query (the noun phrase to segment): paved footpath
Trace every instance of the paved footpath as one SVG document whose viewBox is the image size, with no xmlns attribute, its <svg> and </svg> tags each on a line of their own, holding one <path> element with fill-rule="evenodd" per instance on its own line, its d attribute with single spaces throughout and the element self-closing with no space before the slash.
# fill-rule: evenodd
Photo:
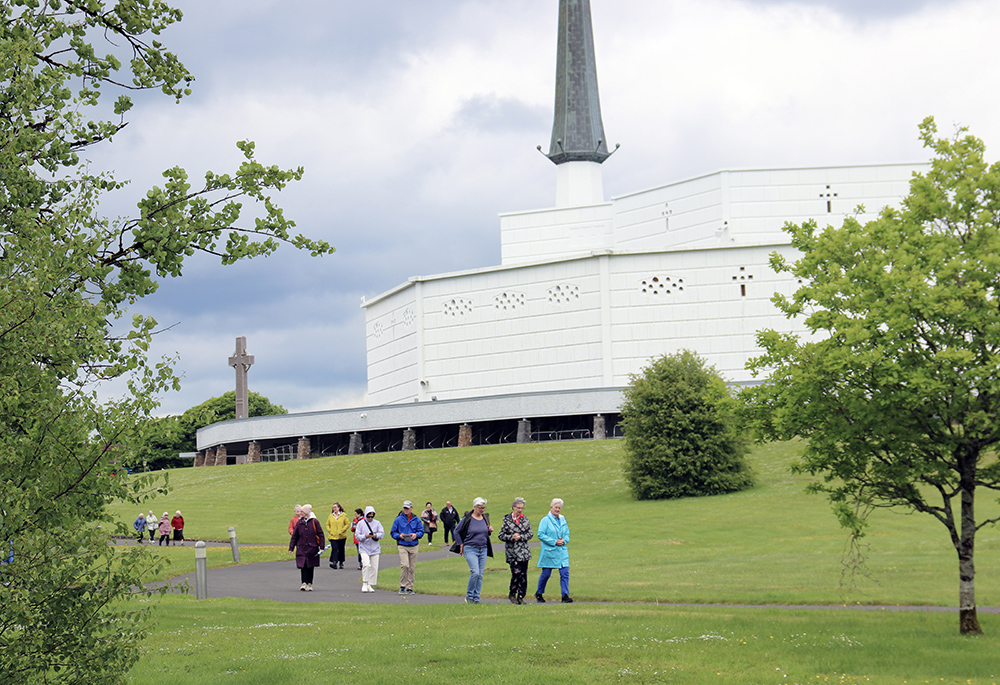
<svg viewBox="0 0 1000 685">
<path fill-rule="evenodd" d="M 434 551 L 425 551 L 426 546 L 420 547 L 415 579 L 416 594 L 404 596 L 397 594 L 399 586 L 399 555 L 395 545 L 383 545 L 379 569 L 378 584 L 374 593 L 361 593 L 361 578 L 356 555 L 348 554 L 344 570 L 329 568 L 329 551 L 325 552 L 320 567 L 316 568 L 312 592 L 299 591 L 300 575 L 291 554 L 288 561 L 255 563 L 207 570 L 208 598 L 232 597 L 290 602 L 343 602 L 409 604 L 464 604 L 465 584 L 456 589 L 462 596 L 450 596 L 419 594 L 421 567 L 422 562 L 457 556 L 434 544 Z M 170 579 L 172 585 L 188 583 L 192 596 L 195 590 L 195 573 L 190 573 Z M 502 601 L 497 599 L 483 598 L 483 603 L 493 603 Z"/>
</svg>

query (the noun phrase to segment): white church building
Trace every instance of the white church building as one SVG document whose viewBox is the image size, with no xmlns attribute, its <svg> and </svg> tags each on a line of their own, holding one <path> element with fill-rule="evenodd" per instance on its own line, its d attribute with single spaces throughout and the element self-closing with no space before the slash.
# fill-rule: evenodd
<svg viewBox="0 0 1000 685">
<path fill-rule="evenodd" d="M 778 275 L 768 266 L 769 255 L 776 251 L 794 256 L 783 224 L 811 219 L 836 224 L 860 205 L 874 209 L 895 203 L 906 194 L 914 165 L 879 166 L 725 171 L 611 199 L 570 206 L 506 214 L 501 217 L 502 264 L 495 267 L 415 278 L 365 302 L 369 399 L 376 404 L 467 398 L 499 394 L 623 387 L 653 357 L 690 348 L 705 358 L 733 383 L 752 380 L 744 365 L 758 350 L 754 335 L 759 329 L 794 330 L 794 326 L 769 301 L 776 291 L 790 295 L 798 285 L 786 274 Z"/>
<path fill-rule="evenodd" d="M 198 447 L 203 463 L 225 463 L 236 450 L 253 462 L 264 451 L 295 440 L 298 456 L 473 443 L 509 438 L 532 439 L 532 425 L 557 417 L 576 417 L 576 426 L 593 426 L 594 437 L 604 437 L 604 416 L 615 422 L 623 388 L 654 357 L 690 348 L 703 357 L 733 384 L 753 382 L 745 363 L 759 352 L 755 338 L 757 330 L 801 331 L 801 324 L 785 319 L 770 301 L 775 292 L 791 295 L 799 283 L 769 268 L 769 255 L 776 251 L 795 258 L 783 225 L 810 220 L 837 225 L 863 205 L 870 212 L 863 220 L 905 196 L 917 164 L 723 171 L 605 200 L 601 165 L 610 156 L 601 119 L 589 0 L 560 0 L 554 127 L 548 157 L 555 165 L 555 207 L 508 213 L 500 216 L 501 265 L 432 276 L 418 276 L 365 301 L 369 408 L 247 419 L 216 424 L 198 431 Z"/>
</svg>

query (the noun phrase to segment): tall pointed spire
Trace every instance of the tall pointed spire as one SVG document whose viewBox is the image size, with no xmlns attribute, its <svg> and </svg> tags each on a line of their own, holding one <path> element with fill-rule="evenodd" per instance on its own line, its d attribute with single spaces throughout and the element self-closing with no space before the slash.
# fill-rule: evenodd
<svg viewBox="0 0 1000 685">
<path fill-rule="evenodd" d="M 577 161 L 602 163 L 610 154 L 607 147 L 600 110 L 590 0 L 559 0 L 559 13 L 555 108 L 553 131 L 548 158 L 557 165 Z"/>
</svg>

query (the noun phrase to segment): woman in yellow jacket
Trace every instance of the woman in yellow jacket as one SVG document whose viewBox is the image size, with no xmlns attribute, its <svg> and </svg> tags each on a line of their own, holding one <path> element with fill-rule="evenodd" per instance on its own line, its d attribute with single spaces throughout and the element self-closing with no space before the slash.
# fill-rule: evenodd
<svg viewBox="0 0 1000 685">
<path fill-rule="evenodd" d="M 345 558 L 345 545 L 351 529 L 351 520 L 338 501 L 332 505 L 332 512 L 326 520 L 326 528 L 331 546 L 330 569 L 343 569 Z"/>
</svg>

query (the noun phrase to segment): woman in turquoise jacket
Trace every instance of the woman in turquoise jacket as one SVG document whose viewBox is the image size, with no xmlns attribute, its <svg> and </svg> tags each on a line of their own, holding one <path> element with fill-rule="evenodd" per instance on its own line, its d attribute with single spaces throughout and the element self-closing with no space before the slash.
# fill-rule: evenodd
<svg viewBox="0 0 1000 685">
<path fill-rule="evenodd" d="M 537 566 L 541 569 L 535 597 L 540 604 L 545 602 L 544 596 L 545 587 L 553 569 L 559 569 L 562 603 L 572 603 L 569 593 L 569 559 L 568 548 L 570 533 L 567 521 L 561 513 L 564 500 L 557 498 L 552 500 L 549 513 L 541 521 L 538 528 L 538 538 L 541 543 L 541 550 Z"/>
</svg>

